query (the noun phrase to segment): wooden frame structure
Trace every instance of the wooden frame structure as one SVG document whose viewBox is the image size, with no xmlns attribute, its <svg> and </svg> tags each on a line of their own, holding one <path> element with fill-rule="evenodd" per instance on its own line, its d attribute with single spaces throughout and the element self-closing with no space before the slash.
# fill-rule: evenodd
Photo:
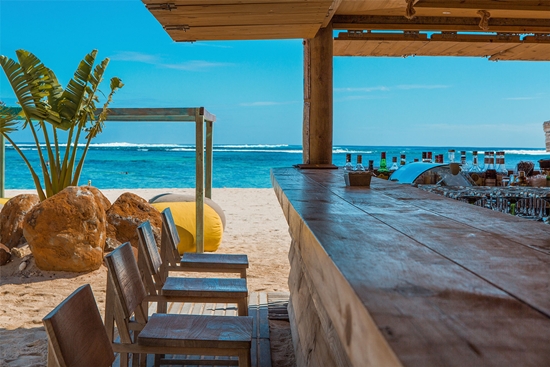
<svg viewBox="0 0 550 367">
<path fill-rule="evenodd" d="M 204 107 L 193 107 L 191 108 L 113 108 L 109 109 L 110 112 L 106 121 L 121 122 L 195 122 L 196 141 L 196 236 L 197 252 L 200 253 L 204 252 L 204 197 L 212 198 L 213 148 L 213 124 L 216 120 L 216 116 L 207 111 Z M 4 197 L 5 179 L 5 144 L 3 136 L 0 135 L 0 197 Z M 14 110 L 20 110 L 20 108 L 14 108 Z"/>
<path fill-rule="evenodd" d="M 197 253 L 204 253 L 204 197 L 212 198 L 213 146 L 213 124 L 216 120 L 216 116 L 210 113 L 203 107 L 195 107 L 193 108 L 111 108 L 107 121 L 132 122 L 195 122 L 196 164 L 196 243 Z"/>
</svg>

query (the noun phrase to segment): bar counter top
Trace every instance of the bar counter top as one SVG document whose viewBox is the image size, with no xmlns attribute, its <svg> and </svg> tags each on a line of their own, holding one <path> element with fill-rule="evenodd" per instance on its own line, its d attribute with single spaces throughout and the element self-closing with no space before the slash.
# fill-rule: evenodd
<svg viewBox="0 0 550 367">
<path fill-rule="evenodd" d="M 272 184 L 288 222 L 292 241 L 289 257 L 291 263 L 289 312 L 297 366 L 438 366 L 550 366 L 550 226 L 471 205 L 420 190 L 414 187 L 373 178 L 370 187 L 345 187 L 342 170 L 302 170 L 294 168 L 272 169 Z"/>
</svg>

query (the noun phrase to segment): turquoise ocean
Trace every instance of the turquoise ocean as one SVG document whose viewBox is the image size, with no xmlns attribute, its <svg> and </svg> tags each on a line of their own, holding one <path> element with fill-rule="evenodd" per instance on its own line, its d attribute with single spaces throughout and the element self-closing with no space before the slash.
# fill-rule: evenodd
<svg viewBox="0 0 550 367">
<path fill-rule="evenodd" d="M 101 189 L 120 188 L 192 188 L 195 184 L 195 151 L 193 145 L 161 144 L 104 143 L 91 145 L 79 184 L 86 184 L 91 181 L 92 185 Z M 214 146 L 214 161 L 213 184 L 214 188 L 271 188 L 270 169 L 277 167 L 289 167 L 302 162 L 302 147 L 294 145 L 226 145 Z M 422 151 L 430 151 L 434 154 L 444 154 L 447 162 L 447 150 L 456 149 L 456 159 L 459 160 L 460 150 L 467 150 L 467 159 L 471 161 L 472 151 L 505 150 L 507 168 L 513 169 L 518 162 L 529 160 L 535 162 L 535 168 L 538 168 L 537 160 L 550 158 L 550 154 L 543 149 L 490 147 L 415 147 L 377 146 L 350 146 L 340 145 L 333 148 L 333 164 L 343 167 L 346 153 L 351 153 L 354 163 L 358 154 L 362 154 L 364 165 L 371 159 L 378 166 L 381 152 L 386 152 L 390 163 L 393 156 L 406 155 L 407 162 L 412 162 L 416 158 L 421 158 Z M 29 171 L 19 155 L 10 145 L 6 145 L 6 189 L 33 189 L 34 187 Z M 31 143 L 19 145 L 34 166 L 38 168 L 38 156 L 36 146 Z"/>
</svg>

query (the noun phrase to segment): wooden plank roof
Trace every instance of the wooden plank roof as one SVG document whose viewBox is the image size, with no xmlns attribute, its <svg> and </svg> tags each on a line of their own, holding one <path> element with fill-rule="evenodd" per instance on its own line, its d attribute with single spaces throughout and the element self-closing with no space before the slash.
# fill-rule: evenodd
<svg viewBox="0 0 550 367">
<path fill-rule="evenodd" d="M 313 0 L 309 1 L 289 0 L 173 0 L 168 2 L 161 0 L 143 0 L 149 10 L 161 24 L 174 41 L 219 40 L 274 39 L 297 38 L 313 38 L 327 16 L 333 0 Z"/>
<path fill-rule="evenodd" d="M 389 39 L 385 36 L 365 36 L 369 39 L 337 37 L 334 45 L 335 55 L 388 56 L 424 55 L 429 56 L 487 56 L 494 60 L 550 60 L 550 53 L 548 41 L 550 32 L 550 0 L 416 0 L 412 3 L 406 0 L 142 0 L 153 15 L 175 41 L 313 38 L 319 29 L 331 22 L 334 30 L 376 31 L 427 32 L 438 33 L 429 37 Z M 437 32 L 457 32 L 477 33 L 482 37 L 476 39 L 460 33 L 450 38 Z M 523 39 L 509 38 L 510 34 L 528 34 Z"/>
<path fill-rule="evenodd" d="M 428 35 L 417 32 L 393 33 L 368 33 L 353 31 L 339 34 L 334 41 L 333 52 L 335 56 L 375 56 L 396 57 L 419 56 L 454 56 L 487 57 L 491 60 L 517 60 L 550 61 L 550 37 L 527 36 L 522 39 L 517 35 L 503 34 L 499 35 L 483 34 L 459 34 L 455 32 L 446 32 Z"/>
</svg>

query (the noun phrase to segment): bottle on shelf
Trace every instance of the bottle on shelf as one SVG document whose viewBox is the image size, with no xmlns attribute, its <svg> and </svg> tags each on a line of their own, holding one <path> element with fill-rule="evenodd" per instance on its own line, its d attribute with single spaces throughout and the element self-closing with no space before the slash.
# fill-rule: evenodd
<svg viewBox="0 0 550 367">
<path fill-rule="evenodd" d="M 478 161 L 478 152 L 473 150 L 472 155 L 473 153 L 472 161 L 472 165 L 469 171 L 468 172 L 473 181 L 479 186 L 482 186 L 483 184 L 482 170 L 479 166 Z"/>
<path fill-rule="evenodd" d="M 462 171 L 467 172 L 469 171 L 470 167 L 471 166 L 467 163 L 466 156 L 466 151 L 461 151 L 460 166 L 461 164 Z"/>
<path fill-rule="evenodd" d="M 386 152 L 381 152 L 381 156 L 380 165 L 378 171 L 380 173 L 388 173 L 389 171 L 387 167 L 386 156 Z"/>
<path fill-rule="evenodd" d="M 486 162 L 485 167 L 485 176 L 484 178 L 485 186 L 496 186 L 497 177 L 497 173 L 495 169 L 494 158 L 494 152 L 490 151 L 485 153 L 485 158 Z"/>
<path fill-rule="evenodd" d="M 358 154 L 360 155 L 357 155 L 357 163 L 355 167 L 355 171 L 365 171 L 365 169 L 362 163 L 362 155 Z"/>
<path fill-rule="evenodd" d="M 428 162 L 427 157 L 427 152 L 422 152 L 422 160 L 420 161 L 424 162 Z"/>
<path fill-rule="evenodd" d="M 454 163 L 455 161 L 455 151 L 454 149 L 450 149 L 448 152 L 448 157 L 449 163 Z"/>
<path fill-rule="evenodd" d="M 392 173 L 399 169 L 399 167 L 397 163 L 397 157 L 392 157 L 392 164 L 389 170 Z"/>
<path fill-rule="evenodd" d="M 405 154 L 401 154 L 400 157 L 400 166 L 402 166 L 406 165 L 406 156 Z"/>
<path fill-rule="evenodd" d="M 501 152 L 497 152 L 497 165 L 496 169 L 497 173 L 497 185 L 502 186 L 507 186 L 510 180 L 508 169 L 506 168 L 505 159 L 505 152 L 503 151 L 499 151 Z"/>
<path fill-rule="evenodd" d="M 477 151 L 473 151 L 472 154 L 472 165 L 470 168 L 469 172 L 480 173 L 481 171 L 478 160 L 478 153 Z"/>
<path fill-rule="evenodd" d="M 374 170 L 374 162 L 373 160 L 369 160 L 368 163 L 368 167 L 367 171 L 368 171 L 373 174 L 375 173 Z"/>
<path fill-rule="evenodd" d="M 488 152 L 487 150 L 484 154 L 483 161 L 481 158 L 478 160 L 478 164 L 482 173 L 483 173 L 486 171 L 488 163 Z"/>
<path fill-rule="evenodd" d="M 427 152 L 427 161 L 428 163 L 432 163 L 433 161 L 433 157 L 432 152 Z"/>
<path fill-rule="evenodd" d="M 352 171 L 354 168 L 351 161 L 351 154 L 347 153 L 346 156 L 346 162 L 344 166 L 344 170 L 347 171 Z"/>
</svg>

